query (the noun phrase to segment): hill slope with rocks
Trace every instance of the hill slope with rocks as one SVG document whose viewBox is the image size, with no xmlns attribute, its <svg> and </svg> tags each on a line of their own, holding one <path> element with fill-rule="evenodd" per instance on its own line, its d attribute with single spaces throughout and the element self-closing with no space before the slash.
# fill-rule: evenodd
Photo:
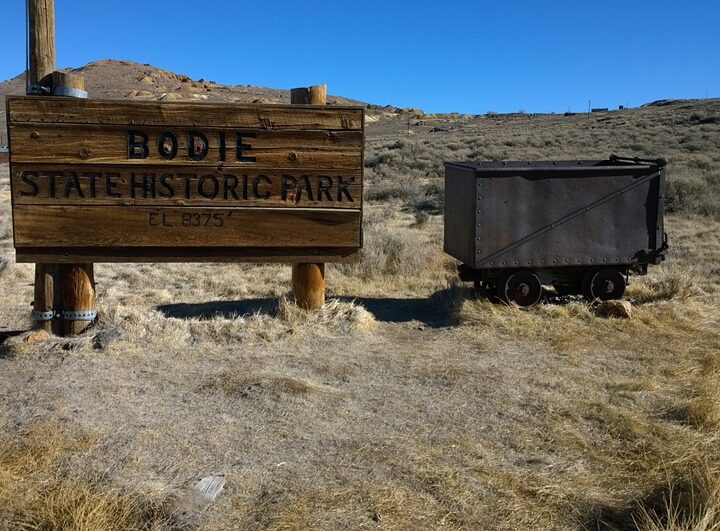
<svg viewBox="0 0 720 531">
<path fill-rule="evenodd" d="M 195 80 L 186 75 L 176 73 L 147 64 L 142 64 L 124 60 L 102 59 L 78 68 L 61 70 L 83 76 L 89 97 L 103 99 L 127 99 L 177 101 L 196 101 L 271 104 L 290 103 L 290 89 L 282 89 L 244 85 L 226 85 L 202 78 Z M 0 126 L 5 127 L 5 95 L 21 95 L 25 93 L 25 72 L 0 84 Z M 394 114 L 401 110 L 390 106 L 382 107 L 339 96 L 328 95 L 328 105 L 356 105 L 367 106 L 369 115 Z"/>
</svg>

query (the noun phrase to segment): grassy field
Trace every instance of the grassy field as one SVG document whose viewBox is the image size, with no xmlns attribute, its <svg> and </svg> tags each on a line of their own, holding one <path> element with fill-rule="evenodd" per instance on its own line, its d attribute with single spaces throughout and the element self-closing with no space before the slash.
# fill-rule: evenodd
<svg viewBox="0 0 720 531">
<path fill-rule="evenodd" d="M 321 312 L 306 314 L 288 303 L 290 266 L 194 264 L 105 264 L 95 267 L 101 320 L 85 336 L 28 343 L 10 332 L 28 329 L 33 267 L 13 263 L 7 166 L 0 167 L 0 333 L 7 337 L 0 350 L 0 529 L 581 529 L 720 530 L 720 226 L 720 100 L 675 102 L 619 112 L 580 115 L 396 116 L 368 125 L 365 248 L 359 264 L 327 266 L 329 301 Z M 456 282 L 455 263 L 442 253 L 442 160 L 606 157 L 611 153 L 666 157 L 670 161 L 667 223 L 671 252 L 668 261 L 632 283 L 627 295 L 634 304 L 634 319 L 603 318 L 585 303 L 543 304 L 527 312 L 489 303 Z M 224 475 L 226 487 L 213 503 L 198 503 L 192 486 L 208 475 Z M 99 334 L 120 336 L 109 348 L 96 348 Z"/>
</svg>

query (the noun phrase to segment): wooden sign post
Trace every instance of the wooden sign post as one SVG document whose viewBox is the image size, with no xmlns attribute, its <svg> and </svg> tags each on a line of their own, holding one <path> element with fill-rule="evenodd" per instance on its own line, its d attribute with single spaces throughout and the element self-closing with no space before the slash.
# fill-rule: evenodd
<svg viewBox="0 0 720 531">
<path fill-rule="evenodd" d="M 29 37 L 29 67 L 26 73 L 28 93 L 33 93 L 32 87 L 40 87 L 42 81 L 47 79 L 55 69 L 55 39 L 54 16 L 54 0 L 30 0 L 27 5 L 28 11 Z M 33 306 L 33 328 L 45 330 L 50 333 L 60 333 L 60 322 L 55 318 L 60 310 L 61 293 L 60 288 L 60 266 L 56 264 L 36 264 L 35 269 L 34 299 Z"/>
<path fill-rule="evenodd" d="M 310 310 L 319 309 L 325 303 L 325 263 L 298 263 L 292 265 L 292 280 L 293 292 L 296 303 L 301 307 Z M 306 87 L 291 89 L 291 104 L 303 104 L 326 105 L 327 88 L 325 84 Z"/>
<path fill-rule="evenodd" d="M 88 276 L 87 288 L 79 289 L 77 280 L 71 281 L 77 301 L 76 311 L 84 311 L 90 292 L 91 268 L 76 265 L 103 262 L 221 262 L 240 261 L 315 264 L 296 268 L 296 294 L 301 305 L 310 308 L 322 303 L 322 284 L 311 280 L 321 277 L 323 263 L 356 261 L 361 245 L 364 115 L 363 107 L 304 105 L 253 105 L 143 101 L 118 101 L 48 97 L 7 97 L 7 114 L 11 147 L 10 168 L 15 250 L 17 262 L 74 264 L 71 274 Z M 310 269 L 310 281 L 303 280 L 301 271 Z"/>
<path fill-rule="evenodd" d="M 10 169 L 16 258 L 20 262 L 52 263 L 234 261 L 313 263 L 355 260 L 361 246 L 363 107 L 276 105 L 254 105 L 21 97 L 7 97 L 7 114 L 11 146 Z"/>
<path fill-rule="evenodd" d="M 51 328 L 47 318 L 62 310 L 65 334 L 82 332 L 94 315 L 93 262 L 284 262 L 293 264 L 293 287 L 298 305 L 312 310 L 324 303 L 324 263 L 357 261 L 362 242 L 364 107 L 325 106 L 325 85 L 293 92 L 292 101 L 306 105 L 259 105 L 97 100 L 66 97 L 6 97 L 14 241 L 17 261 L 36 263 L 35 326 Z M 52 32 L 52 0 L 30 0 L 30 19 L 42 19 L 44 25 L 32 28 L 34 56 L 30 80 L 31 94 L 79 95 L 83 92 L 82 80 L 54 71 L 54 45 L 47 42 Z"/>
<path fill-rule="evenodd" d="M 57 334 L 75 335 L 83 331 L 91 322 L 95 315 L 95 292 L 92 264 L 74 264 L 36 263 L 33 311 L 33 327 Z M 56 56 L 55 49 L 54 0 L 29 0 L 27 5 L 28 9 L 29 53 L 29 68 L 27 74 L 27 93 L 37 96 L 48 96 L 54 92 L 72 95 L 84 92 L 84 81 L 82 77 L 55 71 Z"/>
</svg>

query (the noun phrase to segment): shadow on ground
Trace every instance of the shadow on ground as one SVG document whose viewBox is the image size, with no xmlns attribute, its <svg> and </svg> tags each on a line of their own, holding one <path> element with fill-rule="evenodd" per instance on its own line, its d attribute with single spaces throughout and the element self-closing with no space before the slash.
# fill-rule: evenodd
<svg viewBox="0 0 720 531">
<path fill-rule="evenodd" d="M 451 290 L 441 290 L 426 298 L 397 298 L 337 297 L 341 301 L 359 304 L 373 314 L 377 321 L 393 323 L 404 323 L 417 321 L 431 327 L 441 327 L 450 326 L 453 322 L 451 308 Z M 186 319 L 210 319 L 216 317 L 229 318 L 257 314 L 269 315 L 273 316 L 277 314 L 278 302 L 276 298 L 257 298 L 238 301 L 213 301 L 205 303 L 181 303 L 161 305 L 156 308 L 167 317 Z"/>
<path fill-rule="evenodd" d="M 161 305 L 156 308 L 167 317 L 183 319 L 210 319 L 215 317 L 232 318 L 256 314 L 273 315 L 277 315 L 278 301 L 274 298 L 258 298 L 238 301 L 214 301 L 203 303 L 181 303 Z"/>
<path fill-rule="evenodd" d="M 668 520 L 668 514 L 674 513 L 679 522 L 692 522 L 702 509 L 703 503 L 707 501 L 694 485 L 686 478 L 681 478 L 674 479 L 672 485 L 666 484 L 658 486 L 641 498 L 618 507 L 597 507 L 592 509 L 590 519 L 583 524 L 583 529 L 603 531 L 620 531 L 643 528 L 639 524 L 643 519 L 642 515 L 643 511 L 655 518 L 659 529 L 676 529 Z M 687 529 L 678 525 L 677 529 Z"/>
<path fill-rule="evenodd" d="M 372 313 L 377 321 L 393 323 L 404 323 L 416 321 L 428 326 L 435 328 L 450 326 L 454 322 L 449 302 L 449 290 L 441 290 L 426 298 L 399 298 L 339 297 L 340 300 L 357 303 Z"/>
</svg>

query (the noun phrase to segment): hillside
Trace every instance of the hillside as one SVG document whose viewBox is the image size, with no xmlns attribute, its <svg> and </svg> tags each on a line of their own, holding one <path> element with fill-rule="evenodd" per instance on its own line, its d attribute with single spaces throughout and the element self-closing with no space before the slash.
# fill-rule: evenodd
<svg viewBox="0 0 720 531">
<path fill-rule="evenodd" d="M 603 159 L 614 153 L 629 156 L 656 158 L 661 157 L 667 159 L 668 190 L 666 206 L 669 211 L 682 211 L 720 216 L 720 99 L 664 101 L 632 109 L 586 114 L 563 115 L 559 114 L 456 115 L 430 116 L 409 120 L 401 115 L 384 119 L 367 127 L 368 143 L 365 161 L 368 199 L 403 198 L 407 204 L 427 205 L 434 196 L 436 205 L 442 204 L 443 160 L 542 160 Z"/>
<path fill-rule="evenodd" d="M 83 76 L 90 97 L 104 99 L 151 99 L 169 101 L 195 101 L 257 103 L 289 103 L 290 94 L 289 89 L 281 89 L 243 85 L 225 85 L 204 79 L 194 80 L 185 75 L 171 72 L 150 65 L 121 60 L 106 59 L 92 62 L 80 68 L 64 70 Z M 5 127 L 5 109 L 4 100 L 6 95 L 20 95 L 25 93 L 25 74 L 21 74 L 0 84 L 0 126 Z M 365 103 L 338 96 L 328 95 L 328 104 L 366 105 Z"/>
</svg>

